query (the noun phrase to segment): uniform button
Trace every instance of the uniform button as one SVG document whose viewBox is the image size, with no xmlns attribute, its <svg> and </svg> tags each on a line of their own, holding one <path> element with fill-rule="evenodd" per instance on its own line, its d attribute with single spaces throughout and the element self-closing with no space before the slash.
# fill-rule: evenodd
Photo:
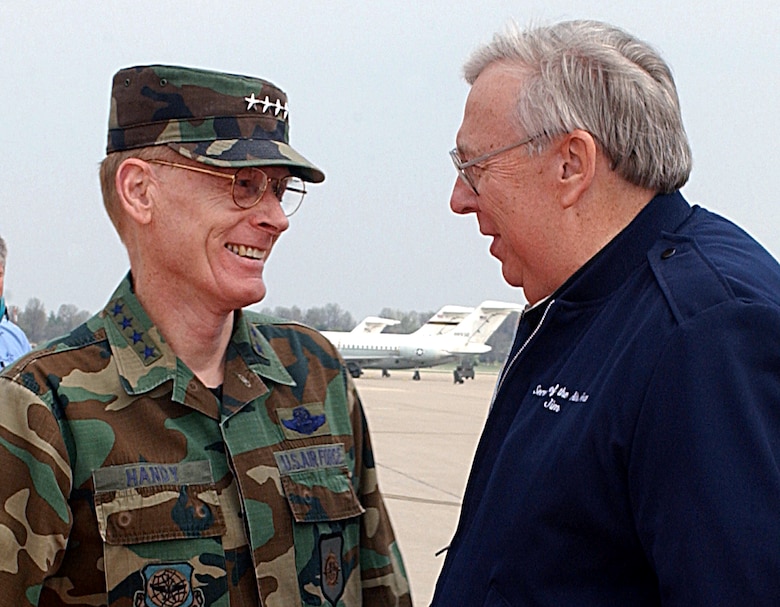
<svg viewBox="0 0 780 607">
<path fill-rule="evenodd" d="M 668 259 L 673 256 L 676 252 L 676 248 L 672 247 L 665 249 L 661 254 L 661 259 Z"/>
<path fill-rule="evenodd" d="M 132 520 L 132 516 L 129 512 L 123 511 L 118 514 L 117 521 L 118 526 L 125 528 L 131 524 Z"/>
</svg>

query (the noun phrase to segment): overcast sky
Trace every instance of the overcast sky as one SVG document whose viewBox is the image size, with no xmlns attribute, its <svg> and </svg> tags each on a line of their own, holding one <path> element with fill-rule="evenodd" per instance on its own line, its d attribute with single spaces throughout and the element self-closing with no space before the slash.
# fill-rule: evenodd
<svg viewBox="0 0 780 607">
<path fill-rule="evenodd" d="M 5 299 L 22 307 L 35 296 L 53 311 L 66 302 L 91 311 L 101 308 L 128 268 L 126 254 L 102 209 L 97 174 L 105 149 L 111 77 L 118 68 L 149 63 L 180 64 L 258 76 L 274 82 L 288 93 L 292 144 L 327 173 L 325 183 L 315 186 L 273 252 L 265 272 L 269 296 L 257 306 L 319 306 L 335 302 L 358 319 L 387 307 L 409 310 L 434 310 L 445 304 L 475 305 L 486 298 L 523 302 L 522 292 L 503 283 L 498 262 L 488 255 L 489 240 L 479 234 L 475 218 L 452 215 L 447 202 L 456 175 L 447 153 L 453 146 L 468 89 L 460 74 L 464 58 L 512 18 L 523 24 L 587 17 L 613 22 L 653 44 L 672 66 L 694 155 L 694 174 L 683 192 L 691 200 L 739 222 L 774 254 L 780 256 L 780 225 L 775 156 L 780 136 L 778 109 L 780 94 L 780 4 L 777 0 L 731 1 L 524 0 L 341 2 L 257 1 L 181 2 L 41 1 L 0 1 L 0 107 L 2 138 L 0 233 L 10 245 Z"/>
</svg>

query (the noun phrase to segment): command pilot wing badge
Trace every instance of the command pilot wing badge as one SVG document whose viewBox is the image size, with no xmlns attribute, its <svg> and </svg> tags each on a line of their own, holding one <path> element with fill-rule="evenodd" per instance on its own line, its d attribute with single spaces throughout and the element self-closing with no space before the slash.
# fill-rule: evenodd
<svg viewBox="0 0 780 607">
<path fill-rule="evenodd" d="M 328 434 L 327 427 L 327 420 L 323 405 L 319 403 L 303 405 L 290 409 L 278 409 L 280 420 L 285 430 L 285 434 L 293 434 L 292 438 L 300 438 L 300 435 L 310 436 L 317 435 Z"/>
</svg>

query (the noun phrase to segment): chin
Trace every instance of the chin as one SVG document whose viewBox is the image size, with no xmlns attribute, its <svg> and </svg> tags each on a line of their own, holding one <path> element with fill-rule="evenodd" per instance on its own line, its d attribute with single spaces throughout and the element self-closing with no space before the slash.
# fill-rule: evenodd
<svg viewBox="0 0 780 607">
<path fill-rule="evenodd" d="M 255 304 L 261 301 L 265 298 L 266 294 L 266 290 L 264 287 L 260 290 L 258 290 L 248 297 L 245 303 L 241 306 L 242 308 L 251 305 Z"/>
<path fill-rule="evenodd" d="M 506 283 L 513 287 L 523 287 L 523 282 L 521 276 L 512 272 L 511 269 L 507 268 L 506 265 L 502 265 L 502 274 L 504 279 Z"/>
<path fill-rule="evenodd" d="M 229 307 L 233 310 L 241 309 L 259 302 L 265 298 L 266 294 L 266 289 L 264 285 L 263 286 L 251 289 L 246 289 L 240 292 L 236 292 L 229 294 L 225 292 L 225 298 L 229 303 Z"/>
</svg>

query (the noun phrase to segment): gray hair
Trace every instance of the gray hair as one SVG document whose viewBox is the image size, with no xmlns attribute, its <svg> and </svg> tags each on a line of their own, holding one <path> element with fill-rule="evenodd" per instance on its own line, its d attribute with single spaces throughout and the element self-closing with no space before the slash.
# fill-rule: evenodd
<svg viewBox="0 0 780 607">
<path fill-rule="evenodd" d="M 7 247 L 4 239 L 0 236 L 0 267 L 4 268 L 6 264 L 7 252 Z"/>
<path fill-rule="evenodd" d="M 669 67 L 652 47 L 614 26 L 594 21 L 578 20 L 523 30 L 513 21 L 490 42 L 474 52 L 464 65 L 464 77 L 472 85 L 484 69 L 496 61 L 517 69 L 524 79 L 517 106 L 518 125 L 529 135 L 543 134 L 548 139 L 580 128 L 593 135 L 615 171 L 630 183 L 666 194 L 682 187 L 688 180 L 692 163 L 690 148 L 683 125 L 676 87 Z"/>
</svg>

